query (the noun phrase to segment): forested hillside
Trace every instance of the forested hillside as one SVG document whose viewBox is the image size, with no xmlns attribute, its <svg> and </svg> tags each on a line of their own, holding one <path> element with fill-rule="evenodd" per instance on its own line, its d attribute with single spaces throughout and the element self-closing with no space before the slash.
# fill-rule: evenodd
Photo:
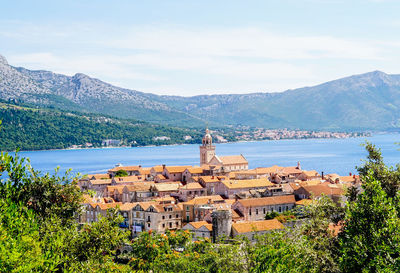
<svg viewBox="0 0 400 273">
<path fill-rule="evenodd" d="M 377 71 L 352 76 L 309 87 L 300 88 L 279 93 L 267 93 L 208 95 L 190 97 L 174 96 L 163 96 L 117 87 L 80 73 L 70 76 L 58 74 L 48 71 L 26 69 L 9 65 L 4 57 L 0 57 L 0 99 L 27 102 L 43 107 L 53 107 L 69 111 L 76 111 L 109 115 L 121 118 L 128 118 L 166 125 L 203 128 L 207 121 L 212 126 L 238 125 L 268 128 L 285 128 L 311 130 L 352 131 L 399 129 L 400 125 L 400 75 L 392 75 Z"/>
<path fill-rule="evenodd" d="M 57 149 L 67 148 L 73 145 L 84 145 L 89 142 L 95 147 L 101 146 L 103 140 L 110 139 L 121 140 L 123 145 L 132 146 L 155 145 L 159 145 L 181 143 L 199 143 L 201 140 L 201 132 L 194 130 L 157 125 L 131 120 L 126 120 L 91 114 L 87 114 L 64 112 L 47 109 L 39 109 L 23 106 L 5 103 L 0 103 L 0 119 L 2 123 L 0 131 L 0 150 L 14 150 L 18 148 L 24 150 Z M 185 140 L 184 136 L 190 136 L 193 138 Z M 157 137 L 167 137 L 163 138 L 157 140 Z"/>
</svg>

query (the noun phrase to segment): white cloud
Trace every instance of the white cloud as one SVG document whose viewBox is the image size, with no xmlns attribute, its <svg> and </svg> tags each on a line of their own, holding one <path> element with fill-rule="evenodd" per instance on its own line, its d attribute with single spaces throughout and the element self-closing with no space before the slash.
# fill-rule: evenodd
<svg viewBox="0 0 400 273">
<path fill-rule="evenodd" d="M 10 64 L 22 66 L 33 69 L 45 69 L 70 75 L 81 72 L 124 87 L 140 90 L 185 95 L 202 93 L 206 90 L 216 90 L 211 92 L 244 92 L 265 90 L 277 91 L 322 81 L 320 72 L 322 66 L 309 63 L 327 63 L 338 60 L 349 61 L 378 61 L 383 59 L 382 48 L 373 43 L 345 39 L 329 36 L 293 36 L 257 28 L 235 28 L 191 29 L 175 26 L 155 26 L 127 27 L 116 30 L 101 27 L 83 26 L 79 29 L 76 25 L 62 28 L 58 26 L 45 26 L 41 31 L 40 26 L 30 26 L 27 30 L 22 27 L 14 34 L 13 39 L 23 39 L 36 45 L 43 41 L 43 51 L 30 53 L 14 54 L 7 56 Z M 10 32 L 2 33 L 0 27 L 0 38 Z M 44 44 L 51 41 L 51 47 Z"/>
</svg>

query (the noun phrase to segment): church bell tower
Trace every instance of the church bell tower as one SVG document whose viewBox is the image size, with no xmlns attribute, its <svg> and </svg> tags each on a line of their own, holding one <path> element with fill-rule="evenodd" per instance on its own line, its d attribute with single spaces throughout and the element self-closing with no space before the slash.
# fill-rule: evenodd
<svg viewBox="0 0 400 273">
<path fill-rule="evenodd" d="M 208 128 L 207 127 L 206 132 L 202 140 L 202 144 L 200 147 L 200 166 L 205 165 L 203 164 L 208 164 L 211 159 L 215 156 L 215 147 L 216 146 L 212 145 L 212 138 L 209 132 Z"/>
</svg>

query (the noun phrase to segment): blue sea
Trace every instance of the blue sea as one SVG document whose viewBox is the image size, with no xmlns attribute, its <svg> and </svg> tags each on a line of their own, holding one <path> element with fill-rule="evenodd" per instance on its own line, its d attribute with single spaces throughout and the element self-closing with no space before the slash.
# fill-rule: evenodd
<svg viewBox="0 0 400 273">
<path fill-rule="evenodd" d="M 367 154 L 361 144 L 367 141 L 374 143 L 381 149 L 386 163 L 390 165 L 394 165 L 400 162 L 400 147 L 395 143 L 400 141 L 400 134 L 377 134 L 369 137 L 342 139 L 311 139 L 244 142 L 216 144 L 217 155 L 226 155 L 243 154 L 249 162 L 249 168 L 277 165 L 284 166 L 295 166 L 299 160 L 303 169 L 327 173 L 337 173 L 341 175 L 346 175 L 351 172 L 355 174 L 355 166 L 361 165 Z M 93 149 L 60 150 L 38 151 L 30 151 L 20 152 L 21 156 L 30 158 L 31 163 L 35 169 L 45 172 L 53 172 L 58 165 L 61 172 L 71 168 L 73 173 L 85 174 L 90 173 L 103 173 L 112 168 L 118 163 L 125 165 L 140 165 L 147 167 L 164 164 L 169 165 L 199 165 L 199 145 L 177 145 L 171 146 Z"/>
</svg>

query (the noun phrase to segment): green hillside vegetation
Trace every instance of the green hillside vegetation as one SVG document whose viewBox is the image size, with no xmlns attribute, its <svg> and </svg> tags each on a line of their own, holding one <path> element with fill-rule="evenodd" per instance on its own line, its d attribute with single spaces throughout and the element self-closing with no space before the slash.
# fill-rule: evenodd
<svg viewBox="0 0 400 273">
<path fill-rule="evenodd" d="M 0 272 L 197 272 L 313 272 L 317 273 L 356 272 L 400 272 L 400 204 L 399 200 L 400 164 L 396 169 L 385 166 L 380 151 L 370 144 L 366 144 L 369 155 L 363 166 L 358 168 L 363 182 L 363 190 L 359 192 L 354 188 L 350 188 L 347 195 L 348 199 L 345 209 L 338 207 L 327 197 L 322 197 L 300 211 L 309 220 L 300 225 L 264 235 L 257 235 L 255 244 L 243 238 L 238 238 L 228 241 L 222 240 L 215 244 L 206 239 L 192 242 L 190 233 L 186 231 L 167 232 L 166 234 L 155 234 L 151 231 L 141 233 L 138 238 L 130 240 L 128 232 L 118 226 L 123 220 L 117 210 L 109 210 L 107 217 L 100 217 L 99 221 L 81 226 L 76 223 L 76 217 L 82 212 L 80 206 L 82 195 L 73 177 L 67 175 L 36 173 L 25 160 L 1 152 L 0 158 Z M 342 228 L 337 236 L 327 228 L 331 222 L 342 223 Z M 127 254 L 117 250 L 122 245 L 131 250 Z"/>
<path fill-rule="evenodd" d="M 0 132 L 0 150 L 14 150 L 18 148 L 24 150 L 59 149 L 71 147 L 73 145 L 85 145 L 85 143 L 92 143 L 94 147 L 98 147 L 102 145 L 102 141 L 106 139 L 112 139 L 121 140 L 123 145 L 132 146 L 157 145 L 192 143 L 198 143 L 202 140 L 200 131 L 151 124 L 133 120 L 127 120 L 114 118 L 92 114 L 85 114 L 73 112 L 65 112 L 48 109 L 36 109 L 35 107 L 5 103 L 0 103 L 0 118 L 3 128 Z M 163 140 L 156 140 L 155 137 L 162 137 L 163 135 L 171 139 Z M 189 140 L 183 140 L 186 135 L 193 137 Z"/>
</svg>

